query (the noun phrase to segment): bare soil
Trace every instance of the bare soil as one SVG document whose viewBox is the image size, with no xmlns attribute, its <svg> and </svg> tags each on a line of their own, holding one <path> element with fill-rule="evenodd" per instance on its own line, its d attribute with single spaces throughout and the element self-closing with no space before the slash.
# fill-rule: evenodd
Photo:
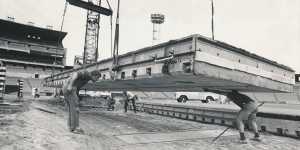
<svg viewBox="0 0 300 150">
<path fill-rule="evenodd" d="M 268 150 L 297 150 L 300 146 L 300 141 L 295 139 L 264 134 L 262 136 L 265 141 L 259 142 L 249 141 L 249 144 L 239 144 L 238 141 L 237 131 L 232 129 L 227 133 L 234 133 L 234 135 L 223 136 L 213 144 L 211 143 L 212 137 L 197 137 L 199 138 L 184 137 L 184 133 L 194 131 L 199 133 L 210 130 L 223 131 L 225 127 L 182 120 L 160 116 L 141 113 L 134 114 L 133 111 L 125 114 L 122 110 L 116 111 L 107 111 L 103 108 L 92 109 L 80 112 L 80 125 L 84 132 L 83 134 L 75 134 L 68 131 L 67 124 L 67 115 L 61 102 L 54 100 L 41 100 L 37 101 L 30 101 L 21 104 L 26 108 L 21 111 L 9 114 L 0 114 L 0 149 L 7 150 L 95 150 L 178 150 L 199 150 L 204 149 L 210 150 L 214 149 L 223 150 L 238 150 L 242 149 L 251 150 L 261 149 Z M 164 139 L 160 141 L 153 142 L 149 140 L 149 142 L 144 138 L 152 134 L 157 137 L 163 136 L 166 132 L 176 136 L 169 139 L 174 139 L 181 137 L 181 140 L 172 140 Z M 147 142 L 139 143 L 135 141 L 142 140 L 133 138 L 142 138 Z M 129 139 L 119 138 L 124 136 L 133 137 L 130 142 Z M 249 138 L 253 136 L 250 132 L 246 132 Z"/>
</svg>

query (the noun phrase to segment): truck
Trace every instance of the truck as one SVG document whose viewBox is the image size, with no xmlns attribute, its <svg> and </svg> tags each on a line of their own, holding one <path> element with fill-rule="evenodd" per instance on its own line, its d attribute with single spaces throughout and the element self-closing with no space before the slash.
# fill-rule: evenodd
<svg viewBox="0 0 300 150">
<path fill-rule="evenodd" d="M 222 103 L 223 100 L 225 100 L 226 96 L 221 95 L 210 92 L 176 92 L 176 98 L 177 102 L 181 103 L 182 102 L 184 103 L 188 101 L 195 101 L 199 100 L 203 103 L 208 103 L 212 101 L 220 101 Z"/>
</svg>

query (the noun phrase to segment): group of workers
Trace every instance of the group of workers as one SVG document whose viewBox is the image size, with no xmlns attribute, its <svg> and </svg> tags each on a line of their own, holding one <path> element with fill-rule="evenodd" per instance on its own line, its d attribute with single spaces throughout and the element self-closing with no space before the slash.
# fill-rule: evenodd
<svg viewBox="0 0 300 150">
<path fill-rule="evenodd" d="M 62 90 L 68 110 L 69 114 L 68 125 L 70 131 L 75 133 L 78 132 L 83 132 L 83 130 L 79 128 L 79 92 L 80 88 L 90 81 L 95 82 L 100 77 L 100 73 L 97 71 L 87 72 L 89 71 L 83 71 L 81 72 L 76 72 L 71 76 L 63 87 Z M 258 111 L 258 106 L 257 102 L 246 95 L 242 94 L 235 90 L 229 91 L 223 91 L 211 89 L 204 89 L 204 91 L 212 92 L 224 95 L 234 103 L 242 109 L 238 113 L 236 120 L 237 129 L 239 130 L 240 138 L 240 143 L 247 143 L 247 139 L 245 135 L 244 129 L 244 125 L 243 121 L 248 120 L 254 132 L 254 136 L 253 140 L 260 141 L 261 140 L 256 123 L 256 115 Z M 131 101 L 135 113 L 136 111 L 135 101 L 137 98 L 137 96 L 129 92 L 124 91 L 123 94 L 125 96 L 124 107 L 124 111 L 127 112 L 128 103 Z"/>
</svg>

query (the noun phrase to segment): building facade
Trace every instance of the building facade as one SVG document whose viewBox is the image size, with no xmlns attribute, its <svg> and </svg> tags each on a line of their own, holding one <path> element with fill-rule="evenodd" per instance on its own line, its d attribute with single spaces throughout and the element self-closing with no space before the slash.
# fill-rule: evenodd
<svg viewBox="0 0 300 150">
<path fill-rule="evenodd" d="M 0 61 L 5 65 L 6 69 L 6 86 L 8 91 L 12 91 L 9 89 L 14 89 L 13 87 L 17 84 L 17 80 L 24 80 L 24 94 L 31 92 L 33 88 L 37 88 L 42 89 L 40 82 L 41 82 L 41 79 L 52 74 L 64 71 L 66 69 L 70 69 L 70 67 L 66 67 L 66 50 L 63 45 L 62 41 L 65 37 L 67 33 L 44 28 L 36 27 L 32 25 L 21 24 L 13 21 L 5 20 L 0 19 Z"/>
</svg>

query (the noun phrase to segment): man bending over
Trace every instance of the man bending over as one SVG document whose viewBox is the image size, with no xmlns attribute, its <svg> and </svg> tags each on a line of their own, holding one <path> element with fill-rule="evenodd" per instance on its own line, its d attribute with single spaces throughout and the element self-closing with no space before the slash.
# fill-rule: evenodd
<svg viewBox="0 0 300 150">
<path fill-rule="evenodd" d="M 242 94 L 235 90 L 233 90 L 230 92 L 221 91 L 217 90 L 208 89 L 204 89 L 204 91 L 211 92 L 224 95 L 228 97 L 227 98 L 240 107 L 241 109 L 238 113 L 236 120 L 237 127 L 240 133 L 240 142 L 243 143 L 247 143 L 247 142 L 244 131 L 244 125 L 243 121 L 246 120 L 248 120 L 254 132 L 254 136 L 253 140 L 257 141 L 261 141 L 256 122 L 256 115 L 258 111 L 258 107 L 257 102 L 246 95 L 244 94 Z"/>
<path fill-rule="evenodd" d="M 83 130 L 79 128 L 79 91 L 81 87 L 82 87 L 91 80 L 94 82 L 100 77 L 100 72 L 96 71 L 89 72 L 85 70 L 84 71 L 76 72 L 75 72 L 70 76 L 65 84 L 64 84 L 62 89 L 65 100 L 68 110 L 69 114 L 68 121 L 68 126 L 70 131 L 73 132 L 78 133 L 83 132 Z"/>
</svg>

